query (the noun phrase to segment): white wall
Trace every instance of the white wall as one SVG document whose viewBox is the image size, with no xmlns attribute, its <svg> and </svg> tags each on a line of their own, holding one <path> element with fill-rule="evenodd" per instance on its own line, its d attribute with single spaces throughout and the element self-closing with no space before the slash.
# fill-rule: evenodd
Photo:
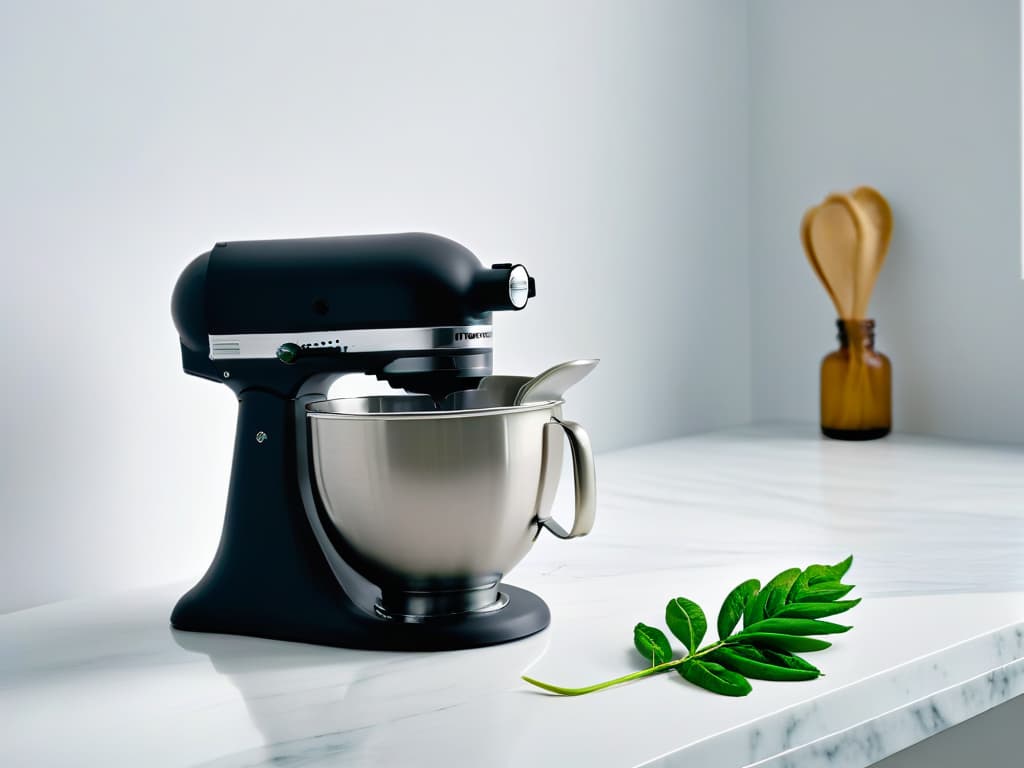
<svg viewBox="0 0 1024 768">
<path fill-rule="evenodd" d="M 0 310 L 2 433 L 0 444 L 0 611 L 80 594 L 198 577 L 212 556 L 221 525 L 236 408 L 228 389 L 182 375 L 168 304 L 178 270 L 217 240 L 416 230 L 434 231 L 460 240 L 489 262 L 521 259 L 538 278 L 539 296 L 524 313 L 497 317 L 497 370 L 528 373 L 569 357 L 603 357 L 596 375 L 573 392 L 567 411 L 588 426 L 599 449 L 746 421 L 750 415 L 749 293 L 747 260 L 748 90 L 746 3 L 739 0 L 634 2 L 380 3 L 7 3 L 0 7 L 0 224 L 4 289 Z"/>
<path fill-rule="evenodd" d="M 872 183 L 891 199 L 895 218 L 895 237 L 871 307 L 878 323 L 878 346 L 893 359 L 895 429 L 997 441 L 1024 441 L 1024 355 L 1021 341 L 1024 324 L 1024 283 L 1021 279 L 1020 207 L 1020 29 L 1018 0 L 861 0 L 767 0 L 750 4 L 751 110 L 751 261 L 754 418 L 818 420 L 818 362 L 835 344 L 834 312 L 802 253 L 797 233 L 802 212 L 831 191 Z"/>
</svg>

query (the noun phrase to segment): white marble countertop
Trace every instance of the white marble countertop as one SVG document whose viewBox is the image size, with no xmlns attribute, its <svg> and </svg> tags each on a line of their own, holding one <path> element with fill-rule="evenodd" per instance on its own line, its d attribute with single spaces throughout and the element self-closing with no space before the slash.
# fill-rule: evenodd
<svg viewBox="0 0 1024 768">
<path fill-rule="evenodd" d="M 700 435 L 600 456 L 598 521 L 592 536 L 569 543 L 545 535 L 508 580 L 542 594 L 554 613 L 551 629 L 525 640 L 493 648 L 430 654 L 360 652 L 244 638 L 174 632 L 168 625 L 169 608 L 186 585 L 55 604 L 0 616 L 0 741 L 3 765 L 290 766 L 671 766 L 862 767 L 1024 692 L 1024 450 L 895 435 L 883 441 L 855 445 L 821 440 L 811 427 L 766 426 Z M 518 679 L 523 672 L 562 685 L 585 685 L 644 666 L 631 647 L 631 627 L 638 621 L 661 625 L 666 599 L 681 594 L 697 600 L 714 616 L 727 590 L 747 577 L 767 578 L 784 567 L 839 559 L 852 552 L 857 558 L 849 577 L 864 602 L 844 617 L 856 627 L 813 658 L 827 676 L 805 683 L 759 683 L 746 699 L 718 698 L 669 674 L 574 699 L 537 692 Z M 564 488 L 555 506 L 566 519 L 570 493 Z"/>
</svg>

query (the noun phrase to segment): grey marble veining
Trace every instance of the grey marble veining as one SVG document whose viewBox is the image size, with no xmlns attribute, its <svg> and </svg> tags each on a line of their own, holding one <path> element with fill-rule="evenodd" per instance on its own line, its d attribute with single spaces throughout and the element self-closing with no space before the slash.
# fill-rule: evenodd
<svg viewBox="0 0 1024 768">
<path fill-rule="evenodd" d="M 172 604 L 185 585 L 56 604 L 0 617 L 0 735 L 4 764 L 23 766 L 80 765 L 214 766 L 399 766 L 437 764 L 477 766 L 683 766 L 801 768 L 864 766 L 1024 692 L 1024 450 L 901 436 L 858 446 L 819 440 L 810 428 L 760 427 L 697 436 L 599 456 L 599 516 L 593 535 L 568 543 L 544 536 L 508 580 L 540 593 L 552 607 L 553 626 L 539 635 L 496 648 L 433 654 L 367 652 L 173 631 L 166 622 Z M 755 683 L 746 699 L 715 697 L 669 674 L 581 698 L 565 699 L 538 692 L 519 681 L 521 673 L 571 686 L 619 676 L 643 663 L 631 648 L 631 628 L 637 620 L 660 624 L 667 598 L 686 594 L 714 613 L 728 589 L 749 576 L 767 577 L 789 565 L 836 560 L 851 552 L 857 557 L 850 575 L 865 601 L 846 617 L 855 628 L 813 658 L 827 676 L 807 683 Z M 567 520 L 570 494 L 563 489 L 555 513 Z"/>
</svg>

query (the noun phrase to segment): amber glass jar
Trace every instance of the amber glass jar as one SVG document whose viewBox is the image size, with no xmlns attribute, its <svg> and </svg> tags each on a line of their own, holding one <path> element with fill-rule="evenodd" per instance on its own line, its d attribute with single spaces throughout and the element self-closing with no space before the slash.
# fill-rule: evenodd
<svg viewBox="0 0 1024 768">
<path fill-rule="evenodd" d="M 827 437 L 848 440 L 866 440 L 879 438 L 889 434 L 891 427 L 891 363 L 885 355 L 874 350 L 874 320 L 837 320 L 839 347 L 822 360 L 820 401 L 822 433 Z"/>
</svg>

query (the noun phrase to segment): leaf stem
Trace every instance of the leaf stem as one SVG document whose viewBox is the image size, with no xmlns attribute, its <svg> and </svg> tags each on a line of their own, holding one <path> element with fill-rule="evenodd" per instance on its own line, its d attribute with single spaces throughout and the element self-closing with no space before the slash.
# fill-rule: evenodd
<svg viewBox="0 0 1024 768">
<path fill-rule="evenodd" d="M 585 687 L 575 688 L 562 687 L 536 680 L 527 676 L 522 676 L 523 680 L 535 686 L 550 692 L 566 696 L 574 696 L 586 694 L 631 681 L 656 674 L 678 667 L 687 662 L 703 656 L 724 645 L 728 641 L 718 641 L 682 658 L 654 666 L 613 679 Z"/>
</svg>

